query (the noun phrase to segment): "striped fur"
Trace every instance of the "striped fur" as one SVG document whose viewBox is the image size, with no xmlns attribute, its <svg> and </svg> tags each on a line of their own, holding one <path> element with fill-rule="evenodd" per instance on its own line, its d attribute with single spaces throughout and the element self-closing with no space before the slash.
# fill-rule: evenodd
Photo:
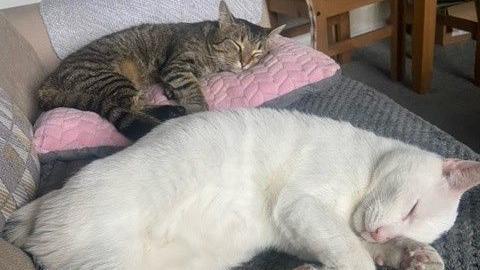
<svg viewBox="0 0 480 270">
<path fill-rule="evenodd" d="M 199 79 L 214 72 L 225 71 L 237 72 L 252 66 L 267 52 L 266 47 L 268 39 L 272 34 L 280 32 L 281 28 L 271 31 L 243 20 L 234 18 L 223 1 L 221 1 L 219 21 L 207 21 L 189 24 L 185 23 L 169 24 L 144 24 L 105 36 L 91 43 L 64 59 L 56 70 L 48 77 L 39 90 L 39 98 L 41 109 L 46 110 L 58 107 L 69 107 L 96 112 L 115 125 L 118 130 L 131 139 L 137 139 L 165 120 L 189 113 L 206 110 L 207 106 L 200 88 Z M 144 90 L 153 83 L 161 83 L 164 87 L 166 96 L 177 102 L 178 106 L 146 107 L 144 103 Z"/>
</svg>

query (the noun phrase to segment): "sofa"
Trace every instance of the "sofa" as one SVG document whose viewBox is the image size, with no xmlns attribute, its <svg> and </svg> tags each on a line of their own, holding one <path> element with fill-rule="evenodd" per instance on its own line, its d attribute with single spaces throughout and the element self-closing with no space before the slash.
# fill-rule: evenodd
<svg viewBox="0 0 480 270">
<path fill-rule="evenodd" d="M 45 77 L 59 62 L 49 42 L 48 35 L 44 27 L 39 11 L 38 5 L 29 5 L 0 11 L 0 87 L 8 94 L 11 101 L 20 111 L 26 119 L 32 123 L 38 115 L 37 105 L 35 91 L 38 86 Z M 8 270 L 21 269 L 35 269 L 32 261 L 28 256 L 17 248 L 0 239 L 0 269 Z"/>
<path fill-rule="evenodd" d="M 0 10 L 0 199 L 1 206 L 0 225 L 2 227 L 10 212 L 37 196 L 38 181 L 45 181 L 45 171 L 51 171 L 54 166 L 54 179 L 61 175 L 65 178 L 86 163 L 101 156 L 89 156 L 86 160 L 62 162 L 58 167 L 39 159 L 31 141 L 32 137 L 33 124 L 39 115 L 35 91 L 41 82 L 58 64 L 60 60 L 54 50 L 42 18 L 38 4 Z M 390 99 L 371 88 L 360 83 L 344 77 L 340 73 L 328 79 L 301 88 L 302 95 L 289 103 L 273 101 L 263 105 L 271 107 L 293 109 L 349 122 L 358 127 L 373 131 L 380 135 L 398 139 L 438 153 L 444 156 L 480 160 L 479 155 L 449 135 L 400 106 Z M 480 190 L 477 188 L 467 193 L 461 203 L 459 217 L 454 228 L 434 245 L 445 259 L 447 269 L 480 269 Z M 297 259 L 287 255 L 267 250 L 238 268 L 242 270 L 267 269 L 290 269 L 302 263 Z M 0 270 L 36 269 L 30 256 L 0 238 Z M 264 7 L 261 24 L 268 27 L 268 13 Z M 9 133 L 2 132 L 2 125 L 7 126 Z M 8 113 L 1 105 L 7 104 Z M 12 179 L 4 179 L 8 173 Z M 44 189 L 41 194 L 49 191 Z M 105 155 L 112 153 L 107 151 Z"/>
<path fill-rule="evenodd" d="M 40 3 L 24 6 L 0 10 L 0 91 L 4 91 L 8 95 L 7 99 L 13 103 L 21 117 L 33 124 L 39 115 L 35 91 L 44 78 L 59 64 L 60 60 L 55 52 L 45 26 L 40 10 Z M 0 270 L 27 269 L 35 269 L 31 259 L 19 249 L 0 239 Z M 268 12 L 264 4 L 260 24 L 269 27 Z M 24 147 L 29 149 L 33 148 L 32 143 L 26 143 Z M 20 179 L 17 184 L 21 187 L 22 183 Z M 16 202 L 17 206 L 24 203 Z M 29 155 L 36 155 L 33 151 Z M 9 203 L 2 202 L 3 206 Z M 5 157 L 0 155 L 0 159 Z M 0 162 L 0 166 L 5 165 Z"/>
</svg>

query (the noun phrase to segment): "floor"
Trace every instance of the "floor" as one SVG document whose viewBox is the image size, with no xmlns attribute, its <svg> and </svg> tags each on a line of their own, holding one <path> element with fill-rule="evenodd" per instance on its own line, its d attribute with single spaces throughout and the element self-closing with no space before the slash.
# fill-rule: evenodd
<svg viewBox="0 0 480 270">
<path fill-rule="evenodd" d="M 411 79 L 408 71 L 411 65 L 410 59 L 407 60 L 407 77 L 404 82 L 395 82 L 389 79 L 389 48 L 387 42 L 382 42 L 363 49 L 359 49 L 353 53 L 352 62 L 342 66 L 343 74 L 371 86 L 387 95 L 403 106 L 452 135 L 480 154 L 480 89 L 472 84 L 474 56 L 474 43 L 470 42 L 446 47 L 436 46 L 435 63 L 432 90 L 426 95 L 415 94 L 409 87 Z"/>
</svg>

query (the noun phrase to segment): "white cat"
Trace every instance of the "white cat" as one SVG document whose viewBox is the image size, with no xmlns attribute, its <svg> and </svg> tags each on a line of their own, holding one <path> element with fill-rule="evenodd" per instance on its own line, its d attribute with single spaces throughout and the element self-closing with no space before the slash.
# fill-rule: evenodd
<svg viewBox="0 0 480 270">
<path fill-rule="evenodd" d="M 395 140 L 380 137 L 345 123 L 295 112 L 256 109 L 224 113 L 209 112 L 187 116 L 166 122 L 130 147 L 114 155 L 91 163 L 70 179 L 62 189 L 49 193 L 16 212 L 8 224 L 5 238 L 34 255 L 50 269 L 99 269 L 224 270 L 248 260 L 261 250 L 271 247 L 323 263 L 323 269 L 338 269 L 365 270 L 375 269 L 374 262 L 402 269 L 444 269 L 442 259 L 429 244 L 454 224 L 459 200 L 463 192 L 480 183 L 480 163 L 471 161 L 444 160 L 439 156 Z M 297 269 L 315 269 L 307 264 Z"/>
</svg>

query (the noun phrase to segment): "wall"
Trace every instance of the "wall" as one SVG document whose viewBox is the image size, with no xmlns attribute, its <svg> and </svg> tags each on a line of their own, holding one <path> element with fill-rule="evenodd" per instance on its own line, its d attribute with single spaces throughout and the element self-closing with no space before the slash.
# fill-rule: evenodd
<svg viewBox="0 0 480 270">
<path fill-rule="evenodd" d="M 0 9 L 8 8 L 10 7 L 26 5 L 39 2 L 42 0 L 0 0 Z"/>
<path fill-rule="evenodd" d="M 385 25 L 385 21 L 389 14 L 389 1 L 380 3 L 367 6 L 354 10 L 350 13 L 351 27 L 351 35 L 354 36 L 374 30 L 379 28 Z"/>
</svg>

